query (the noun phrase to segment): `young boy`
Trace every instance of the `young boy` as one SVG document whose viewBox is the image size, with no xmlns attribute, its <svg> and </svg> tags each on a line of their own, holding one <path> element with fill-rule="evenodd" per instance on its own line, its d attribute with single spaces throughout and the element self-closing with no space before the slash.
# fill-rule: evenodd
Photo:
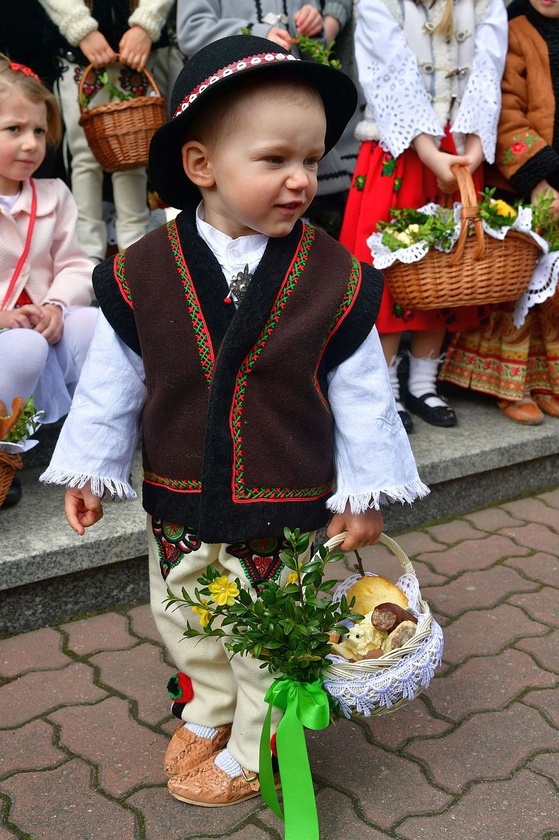
<svg viewBox="0 0 559 840">
<path fill-rule="evenodd" d="M 141 415 L 144 462 L 143 503 L 148 514 L 151 602 L 158 628 L 180 672 L 174 682 L 174 712 L 184 721 L 172 737 L 164 762 L 172 795 L 185 802 L 208 806 L 233 804 L 258 794 L 258 744 L 266 709 L 263 699 L 273 677 L 249 656 L 231 658 L 216 638 L 182 639 L 187 620 L 198 621 L 188 610 L 164 611 L 166 589 L 193 591 L 198 574 L 211 562 L 249 587 L 280 576 L 284 526 L 312 531 L 325 525 L 332 510 L 329 535 L 348 531 L 341 549 L 350 550 L 374 543 L 382 530 L 381 501 L 411 501 L 426 494 L 395 407 L 374 323 L 382 289 L 381 274 L 357 261 L 332 238 L 300 221 L 315 193 L 318 161 L 336 142 L 355 108 L 356 92 L 350 78 L 330 67 L 297 59 L 270 41 L 252 36 L 234 36 L 211 43 L 191 58 L 177 79 L 171 102 L 171 119 L 152 139 L 149 177 L 166 203 L 184 210 L 177 218 L 96 269 L 94 283 L 101 310 L 100 323 L 75 400 L 44 480 L 68 484 L 65 507 L 68 522 L 79 534 L 103 516 L 100 499 L 105 490 L 122 497 L 135 496 L 127 480 Z"/>
</svg>

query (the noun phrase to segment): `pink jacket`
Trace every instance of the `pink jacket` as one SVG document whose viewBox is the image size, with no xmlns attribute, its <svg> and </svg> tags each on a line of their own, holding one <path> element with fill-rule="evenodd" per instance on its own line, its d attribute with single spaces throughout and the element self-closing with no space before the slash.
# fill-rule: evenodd
<svg viewBox="0 0 559 840">
<path fill-rule="evenodd" d="M 15 287 L 4 309 L 13 309 L 24 287 L 33 303 L 40 305 L 47 300 L 60 302 L 65 305 L 89 305 L 93 298 L 91 278 L 94 265 L 80 249 L 76 234 L 77 210 L 73 196 L 64 182 L 58 179 L 36 179 L 34 182 L 37 194 L 37 213 L 29 254 Z M 24 249 L 29 224 L 32 193 L 29 181 L 23 181 L 21 193 L 10 212 L 0 207 L 0 306 L 3 301 L 20 256 Z"/>
</svg>

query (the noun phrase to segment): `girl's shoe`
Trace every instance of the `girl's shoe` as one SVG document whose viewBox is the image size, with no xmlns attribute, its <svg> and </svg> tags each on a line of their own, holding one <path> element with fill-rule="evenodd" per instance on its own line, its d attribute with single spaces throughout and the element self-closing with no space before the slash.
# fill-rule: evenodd
<svg viewBox="0 0 559 840">
<path fill-rule="evenodd" d="M 511 401 L 507 400 L 501 400 L 497 402 L 498 407 L 507 417 L 515 422 L 526 425 L 540 425 L 544 419 L 544 415 L 534 400 L 529 396 L 525 396 L 520 400 Z"/>
<path fill-rule="evenodd" d="M 541 410 L 544 413 L 554 417 L 559 417 L 559 399 L 551 394 L 535 393 L 533 396 L 533 400 Z"/>
<path fill-rule="evenodd" d="M 439 395 L 433 392 L 424 394 L 420 397 L 415 397 L 408 391 L 405 396 L 405 403 L 407 408 L 413 413 L 419 416 L 429 424 L 440 427 L 453 427 L 457 425 L 457 418 L 454 410 L 447 405 L 440 406 L 429 406 L 426 401 L 430 398 L 442 399 Z"/>
</svg>

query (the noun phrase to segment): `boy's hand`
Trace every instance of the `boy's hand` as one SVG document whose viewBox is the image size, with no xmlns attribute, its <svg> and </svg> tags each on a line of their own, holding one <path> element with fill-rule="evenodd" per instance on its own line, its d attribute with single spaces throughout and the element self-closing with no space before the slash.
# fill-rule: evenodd
<svg viewBox="0 0 559 840">
<path fill-rule="evenodd" d="M 327 537 L 332 537 L 347 530 L 347 535 L 339 547 L 343 551 L 347 552 L 375 544 L 382 533 L 384 524 L 381 512 L 373 508 L 369 508 L 364 513 L 352 514 L 348 501 L 344 513 L 334 515 L 327 529 Z"/>
<path fill-rule="evenodd" d="M 85 528 L 94 524 L 102 518 L 103 514 L 103 509 L 100 499 L 92 493 L 89 482 L 82 488 L 67 488 L 65 495 L 65 514 L 69 525 L 77 534 L 82 535 L 85 533 Z"/>
<path fill-rule="evenodd" d="M 321 34 L 323 27 L 323 21 L 322 16 L 319 11 L 310 4 L 306 4 L 298 11 L 294 13 L 293 17 L 298 33 L 309 37 L 313 37 Z"/>
<path fill-rule="evenodd" d="M 152 44 L 152 39 L 146 30 L 142 27 L 138 25 L 134 25 L 124 33 L 119 43 L 120 60 L 124 64 L 131 67 L 137 71 L 143 70 L 145 66 L 151 50 Z"/>
<path fill-rule="evenodd" d="M 114 63 L 116 59 L 116 54 L 113 50 L 104 36 L 97 30 L 93 30 L 79 42 L 78 46 L 83 53 L 94 68 L 101 68 L 108 64 Z"/>
</svg>

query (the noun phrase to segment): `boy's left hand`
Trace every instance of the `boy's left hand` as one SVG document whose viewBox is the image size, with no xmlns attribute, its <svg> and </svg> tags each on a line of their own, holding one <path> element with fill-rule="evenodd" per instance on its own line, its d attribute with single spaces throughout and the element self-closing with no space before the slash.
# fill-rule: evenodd
<svg viewBox="0 0 559 840">
<path fill-rule="evenodd" d="M 298 11 L 294 13 L 293 17 L 298 33 L 310 37 L 317 36 L 321 34 L 323 27 L 323 21 L 322 16 L 319 11 L 310 4 L 306 4 Z"/>
<path fill-rule="evenodd" d="M 334 515 L 327 529 L 327 537 L 332 537 L 347 530 L 347 535 L 339 547 L 343 551 L 347 552 L 375 544 L 378 540 L 383 530 L 384 525 L 381 511 L 370 507 L 364 513 L 352 514 L 349 501 L 343 513 Z"/>
</svg>

